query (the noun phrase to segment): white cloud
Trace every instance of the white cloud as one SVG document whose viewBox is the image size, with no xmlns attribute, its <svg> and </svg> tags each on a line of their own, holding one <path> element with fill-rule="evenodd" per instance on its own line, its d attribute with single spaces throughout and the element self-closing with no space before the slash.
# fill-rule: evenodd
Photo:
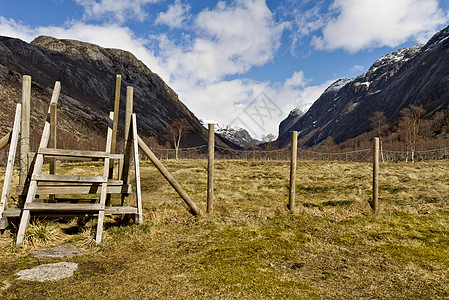
<svg viewBox="0 0 449 300">
<path fill-rule="evenodd" d="M 294 72 L 294 73 L 291 77 L 287 79 L 284 85 L 284 86 L 289 87 L 303 87 L 307 84 L 307 80 L 305 80 L 304 73 L 305 72 L 299 71 L 298 72 Z"/>
<path fill-rule="evenodd" d="M 144 7 L 148 4 L 156 3 L 161 0 L 98 0 L 75 0 L 75 2 L 84 8 L 84 17 L 88 19 L 92 19 L 105 18 L 113 22 L 123 23 L 129 19 L 141 21 L 144 21 L 147 16 Z"/>
<path fill-rule="evenodd" d="M 283 24 L 276 23 L 264 0 L 252 0 L 248 1 L 238 0 L 228 4 L 220 1 L 214 8 L 201 11 L 194 20 L 195 35 L 186 37 L 186 41 L 182 41 L 178 44 L 168 40 L 165 36 L 158 36 L 160 51 L 174 79 L 190 77 L 192 81 L 199 81 L 214 82 L 226 76 L 245 72 L 254 66 L 260 66 L 271 60 L 280 45 L 280 36 L 283 30 Z"/>
<path fill-rule="evenodd" d="M 424 42 L 436 31 L 439 26 L 446 24 L 448 20 L 448 16 L 439 6 L 438 0 L 367 0 L 363 1 L 357 0 L 335 0 L 332 7 L 335 11 L 337 15 L 329 19 L 322 30 L 322 37 L 313 37 L 313 43 L 316 48 L 320 49 L 333 50 L 341 48 L 351 52 L 356 52 L 360 50 L 368 48 L 385 46 L 394 47 L 413 38 L 418 42 Z"/>
<path fill-rule="evenodd" d="M 16 38 L 29 42 L 35 38 L 36 36 L 36 29 L 23 24 L 12 19 L 6 19 L 5 17 L 1 16 L 0 17 L 0 29 L 1 35 Z"/>
<path fill-rule="evenodd" d="M 258 138 L 269 133 L 277 135 L 279 123 L 288 115 L 291 110 L 297 107 L 309 107 L 324 91 L 334 80 L 329 81 L 317 86 L 307 86 L 308 81 L 302 71 L 295 73 L 283 83 L 258 82 L 253 80 L 237 79 L 229 81 L 220 81 L 203 85 L 197 85 L 193 88 L 189 88 L 187 82 L 174 89 L 183 96 L 183 101 L 195 112 L 201 112 L 198 118 L 217 120 L 221 123 L 246 128 L 253 137 Z M 258 99 L 268 99 L 263 102 L 253 102 Z M 254 106 L 258 106 L 260 115 Z M 267 113 L 267 108 L 271 111 L 271 115 Z"/>
<path fill-rule="evenodd" d="M 163 24 L 167 25 L 171 28 L 178 28 L 182 26 L 183 22 L 187 19 L 190 8 L 189 4 L 183 4 L 180 0 L 176 0 L 174 4 L 169 6 L 168 10 L 165 12 L 160 12 L 156 20 L 156 24 Z"/>
<path fill-rule="evenodd" d="M 349 71 L 353 73 L 359 73 L 363 71 L 365 69 L 364 66 L 358 65 L 354 65 Z"/>
</svg>

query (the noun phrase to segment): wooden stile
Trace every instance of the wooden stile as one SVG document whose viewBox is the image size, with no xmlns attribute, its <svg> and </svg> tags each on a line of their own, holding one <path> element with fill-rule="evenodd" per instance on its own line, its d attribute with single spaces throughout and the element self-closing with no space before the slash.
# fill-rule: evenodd
<svg viewBox="0 0 449 300">
<path fill-rule="evenodd" d="M 56 124 L 57 104 L 60 92 L 60 83 L 56 81 L 38 150 L 35 154 L 31 167 L 21 167 L 21 171 L 29 173 L 23 184 L 16 187 L 17 191 L 26 198 L 24 202 L 19 202 L 21 208 L 7 209 L 7 199 L 9 192 L 15 154 L 19 138 L 19 133 L 22 134 L 21 124 L 23 113 L 23 106 L 18 103 L 13 130 L 0 140 L 0 146 L 3 147 L 11 140 L 10 150 L 0 206 L 0 228 L 4 229 L 7 225 L 7 217 L 21 217 L 17 235 L 17 245 L 22 245 L 31 214 L 38 216 L 76 216 L 89 214 L 98 217 L 95 241 L 101 243 L 105 215 L 119 214 L 134 215 L 136 223 L 142 223 L 142 201 L 141 197 L 136 115 L 133 115 L 128 127 L 127 154 L 111 154 L 113 141 L 114 117 L 117 111 L 109 113 L 109 118 L 106 145 L 105 151 L 91 151 L 64 149 L 56 149 Z M 136 193 L 137 203 L 136 207 L 124 206 L 105 207 L 109 194 L 116 193 L 123 196 L 131 193 L 131 186 L 122 180 L 109 178 L 113 160 L 119 160 L 122 164 L 126 163 L 129 170 L 132 156 L 134 158 L 136 177 Z M 66 160 L 99 160 L 104 161 L 104 168 L 101 176 L 66 175 L 57 175 L 54 161 L 57 157 Z M 98 202 L 94 199 L 55 198 L 56 195 L 68 195 L 70 194 L 99 194 L 100 198 Z M 50 174 L 43 174 L 42 169 L 45 157 L 50 158 Z M 38 201 L 36 195 L 49 195 L 49 202 Z M 132 108 L 132 88 L 130 88 L 131 102 Z M 122 177 L 127 181 L 128 175 Z M 31 154 L 28 148 L 27 157 Z M 23 91 L 27 90 L 25 83 Z"/>
</svg>

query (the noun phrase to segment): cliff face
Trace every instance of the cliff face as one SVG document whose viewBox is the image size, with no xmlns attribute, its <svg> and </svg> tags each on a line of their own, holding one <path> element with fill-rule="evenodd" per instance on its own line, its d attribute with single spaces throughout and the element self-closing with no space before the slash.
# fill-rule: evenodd
<svg viewBox="0 0 449 300">
<path fill-rule="evenodd" d="M 354 79 L 340 79 L 329 87 L 303 116 L 299 116 L 292 112 L 281 124 L 279 130 L 279 141 L 281 146 L 287 145 L 290 138 L 289 132 L 296 130 L 302 143 L 308 146 L 316 145 L 330 136 L 338 143 L 357 136 L 371 129 L 369 118 L 377 111 L 383 111 L 389 123 L 394 124 L 399 118 L 402 109 L 411 105 L 422 105 L 430 113 L 446 107 L 448 104 L 446 100 L 449 96 L 449 26 L 432 37 L 427 44 L 401 49 L 391 53 L 381 58 L 374 63 L 367 72 Z"/>
<path fill-rule="evenodd" d="M 163 145 L 166 141 L 163 134 L 163 128 L 178 118 L 187 119 L 193 131 L 181 140 L 184 147 L 202 145 L 207 143 L 207 133 L 196 117 L 178 98 L 175 92 L 156 74 L 130 53 L 122 50 L 114 49 L 106 49 L 96 45 L 72 40 L 60 40 L 50 37 L 43 36 L 37 38 L 30 44 L 17 39 L 5 37 L 0 37 L 0 79 L 3 84 L 15 89 L 21 88 L 17 83 L 23 74 L 32 75 L 33 87 L 42 92 L 40 99 L 53 88 L 55 81 L 60 81 L 62 86 L 60 104 L 62 119 L 70 123 L 85 135 L 89 135 L 89 130 L 98 135 L 104 135 L 106 131 L 105 119 L 109 111 L 113 110 L 114 104 L 115 82 L 116 75 L 120 74 L 122 78 L 121 89 L 120 120 L 123 124 L 125 108 L 126 86 L 134 86 L 134 105 L 133 110 L 137 115 L 139 134 L 144 137 L 155 136 Z M 119 129 L 124 126 L 119 122 Z"/>
</svg>

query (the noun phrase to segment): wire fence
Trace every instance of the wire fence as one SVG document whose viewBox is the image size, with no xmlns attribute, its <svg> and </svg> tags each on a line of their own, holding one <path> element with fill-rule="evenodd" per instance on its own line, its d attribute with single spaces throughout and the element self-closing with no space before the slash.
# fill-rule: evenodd
<svg viewBox="0 0 449 300">
<path fill-rule="evenodd" d="M 222 160 L 230 159 L 241 160 L 280 161 L 289 161 L 291 158 L 291 148 L 272 150 L 264 150 L 252 149 L 238 150 L 215 146 L 215 160 Z M 297 153 L 297 160 L 310 161 L 334 161 L 357 162 L 371 162 L 373 159 L 373 149 L 365 149 L 353 151 L 337 152 L 322 152 L 298 148 Z M 380 157 L 380 162 L 403 162 L 420 161 L 449 160 L 449 147 L 426 150 L 414 151 L 413 156 L 411 151 L 381 150 Z M 153 153 L 161 160 L 180 159 L 207 159 L 207 145 L 204 145 L 195 147 L 174 149 L 152 148 Z M 8 151 L 9 147 L 5 147 L 0 153 L 0 166 L 6 166 Z M 16 162 L 18 163 L 20 159 L 20 155 L 16 155 Z M 140 159 L 145 160 L 146 156 L 142 154 Z"/>
<path fill-rule="evenodd" d="M 253 149 L 237 150 L 215 146 L 215 159 L 222 160 L 230 159 L 245 160 L 263 160 L 268 161 L 272 160 L 283 161 L 289 161 L 291 158 L 291 149 L 287 148 L 279 150 L 257 150 Z M 369 162 L 373 160 L 373 149 L 365 149 L 353 151 L 339 152 L 321 152 L 298 148 L 297 153 L 297 159 L 305 161 L 335 161 L 358 162 Z M 445 148 L 418 151 L 414 151 L 412 156 L 412 151 L 404 151 L 382 150 L 380 160 L 382 162 L 401 162 L 420 161 L 449 160 L 449 147 Z M 207 145 L 189 148 L 181 148 L 177 151 L 174 149 L 165 149 L 155 148 L 151 149 L 158 158 L 163 160 L 172 159 L 207 159 Z"/>
</svg>

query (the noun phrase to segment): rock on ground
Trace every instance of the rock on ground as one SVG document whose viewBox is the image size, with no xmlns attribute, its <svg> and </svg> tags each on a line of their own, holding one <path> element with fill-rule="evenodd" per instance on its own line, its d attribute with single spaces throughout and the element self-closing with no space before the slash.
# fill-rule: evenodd
<svg viewBox="0 0 449 300">
<path fill-rule="evenodd" d="M 63 279 L 72 276 L 75 271 L 78 267 L 78 264 L 71 262 L 58 262 L 60 263 L 47 264 L 41 265 L 33 268 L 20 271 L 15 274 L 20 277 L 17 279 L 32 281 L 40 281 L 38 282 L 53 281 Z"/>
</svg>

